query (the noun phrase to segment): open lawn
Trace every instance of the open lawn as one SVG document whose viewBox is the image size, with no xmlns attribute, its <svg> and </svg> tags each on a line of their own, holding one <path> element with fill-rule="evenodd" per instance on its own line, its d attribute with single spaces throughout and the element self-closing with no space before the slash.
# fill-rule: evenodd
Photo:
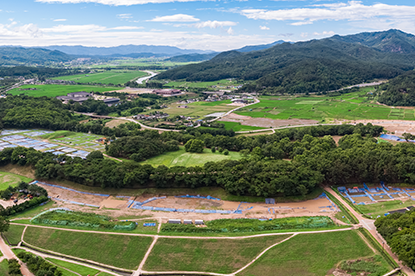
<svg viewBox="0 0 415 276">
<path fill-rule="evenodd" d="M 201 118 L 213 113 L 225 113 L 235 108 L 235 106 L 228 105 L 232 102 L 229 100 L 223 100 L 225 101 L 209 102 L 205 102 L 203 101 L 186 104 L 182 104 L 174 103 L 169 105 L 167 109 L 163 109 L 163 112 L 165 112 L 172 116 L 180 115 L 194 117 L 199 117 Z M 189 108 L 180 108 L 177 106 L 186 106 Z M 152 112 L 151 110 L 146 113 Z"/>
<path fill-rule="evenodd" d="M 203 153 L 189 153 L 185 151 L 184 147 L 180 147 L 180 150 L 172 152 L 168 152 L 158 156 L 151 158 L 139 163 L 144 164 L 149 164 L 155 166 L 164 165 L 169 167 L 172 166 L 187 166 L 185 167 L 194 166 L 201 166 L 208 162 L 215 162 L 226 159 L 235 160 L 242 158 L 239 152 L 229 152 L 229 155 L 225 155 L 218 152 L 212 153 L 210 149 L 205 148 Z"/>
<path fill-rule="evenodd" d="M 11 245 L 16 245 L 21 241 L 21 237 L 25 226 L 17 225 L 10 225 L 9 229 L 8 231 L 3 233 L 3 235 L 4 235 Z"/>
<path fill-rule="evenodd" d="M 42 206 L 38 206 L 27 210 L 23 212 L 10 216 L 9 219 L 20 218 L 31 218 L 42 212 L 51 208 L 57 207 L 57 204 L 53 201 L 51 201 L 46 204 Z"/>
<path fill-rule="evenodd" d="M 260 97 L 260 103 L 241 109 L 235 112 L 237 114 L 259 118 L 282 119 L 310 119 L 320 121 L 330 121 L 337 119 L 355 120 L 360 119 L 389 119 L 410 120 L 414 120 L 414 110 L 394 109 L 387 107 L 378 105 L 371 101 L 367 100 L 366 90 L 332 97 L 328 96 L 303 96 L 299 97 L 289 96 L 266 96 Z"/>
<path fill-rule="evenodd" d="M 206 240 L 184 239 L 159 239 L 149 256 L 144 267 L 145 270 L 154 271 L 198 271 L 222 273 L 230 273 L 235 271 L 247 264 L 261 252 L 271 245 L 279 242 L 290 235 L 283 235 L 281 236 L 276 236 L 253 238 L 238 240 L 222 240 L 212 239 Z"/>
<path fill-rule="evenodd" d="M 304 234 L 298 235 L 287 241 L 271 249 L 260 258 L 250 267 L 238 274 L 242 276 L 251 276 L 274 275 L 277 270 L 279 276 L 311 276 L 332 275 L 328 271 L 334 268 L 341 260 L 353 260 L 364 257 L 373 256 L 374 254 L 366 244 L 355 231 L 344 231 L 338 232 L 311 234 Z M 386 273 L 390 269 L 384 261 L 385 269 Z"/>
<path fill-rule="evenodd" d="M 9 276 L 8 271 L 8 261 L 6 260 L 2 260 L 4 261 L 0 262 L 0 275 L 7 276 Z"/>
<path fill-rule="evenodd" d="M 152 237 L 144 237 L 102 234 L 83 233 L 48 229 L 30 227 L 25 231 L 24 242 L 44 249 L 60 253 L 90 260 L 122 268 L 131 269 L 136 269 L 140 263 L 152 241 Z"/>
<path fill-rule="evenodd" d="M 242 125 L 241 123 L 237 122 L 236 122 L 218 121 L 217 122 L 225 125 L 225 129 L 227 130 L 240 131 L 247 131 L 263 129 L 265 128 L 261 127 Z"/>
<path fill-rule="evenodd" d="M 370 204 L 364 205 L 359 205 L 358 208 L 362 213 L 366 215 L 375 219 L 378 215 L 382 216 L 386 213 L 390 211 L 391 211 L 404 208 L 410 206 L 414 206 L 415 202 L 411 200 L 406 200 L 408 201 L 403 202 L 400 200 L 394 200 L 392 201 L 388 201 Z"/>
<path fill-rule="evenodd" d="M 95 269 L 94 269 L 84 266 L 68 262 L 56 259 L 51 258 L 47 258 L 48 261 L 60 267 L 66 268 L 83 276 L 91 275 L 95 275 L 100 271 Z"/>
<path fill-rule="evenodd" d="M 89 92 L 104 92 L 118 90 L 123 89 L 119 87 L 107 87 L 88 85 L 63 85 L 51 84 L 49 85 L 23 85 L 8 92 L 13 95 L 17 95 L 24 94 L 29 96 L 40 97 L 44 96 L 53 97 L 65 95 L 69 93 L 82 91 Z M 36 90 L 26 90 L 22 91 L 19 89 L 26 89 L 29 88 L 36 88 Z"/>
<path fill-rule="evenodd" d="M 0 171 L 0 190 L 5 190 L 9 186 L 15 187 L 16 186 L 22 181 L 27 183 L 32 181 L 33 179 L 26 177 L 18 175 L 11 173 Z"/>
<path fill-rule="evenodd" d="M 111 71 L 98 72 L 96 73 L 80 74 L 68 76 L 61 76 L 52 79 L 64 80 L 69 81 L 74 81 L 78 83 L 91 83 L 114 84 L 123 84 L 134 79 L 148 75 L 147 73 L 141 71 L 135 70 L 109 70 Z"/>
</svg>

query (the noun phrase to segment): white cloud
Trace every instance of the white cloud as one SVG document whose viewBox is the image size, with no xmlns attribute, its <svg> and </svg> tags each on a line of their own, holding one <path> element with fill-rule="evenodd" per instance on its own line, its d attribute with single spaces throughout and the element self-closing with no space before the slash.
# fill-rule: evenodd
<svg viewBox="0 0 415 276">
<path fill-rule="evenodd" d="M 266 26 L 260 26 L 258 27 L 262 30 L 269 30 L 270 28 Z"/>
<path fill-rule="evenodd" d="M 144 29 L 144 27 L 132 26 L 118 26 L 120 27 L 115 27 L 109 29 L 111 30 L 133 30 Z"/>
<path fill-rule="evenodd" d="M 313 35 L 318 36 L 331 36 L 335 35 L 335 32 L 333 31 L 323 31 L 322 33 L 314 32 Z"/>
<path fill-rule="evenodd" d="M 308 37 L 308 33 L 307 32 L 303 33 L 305 32 L 301 33 L 301 37 L 305 38 Z"/>
<path fill-rule="evenodd" d="M 174 14 L 176 15 L 162 16 L 157 16 L 151 20 L 147 20 L 149 21 L 156 22 L 196 22 L 201 20 L 191 15 L 181 14 Z"/>
<path fill-rule="evenodd" d="M 205 21 L 203 22 L 202 22 L 194 24 L 194 27 L 199 28 L 206 28 L 204 27 L 215 28 L 222 27 L 233 26 L 237 25 L 237 22 L 227 21 Z"/>
<path fill-rule="evenodd" d="M 50 28 L 42 28 L 41 31 L 45 33 L 80 33 L 94 31 L 103 31 L 108 29 L 105 27 L 93 24 L 89 24 L 91 25 L 62 25 L 54 26 Z"/>
<path fill-rule="evenodd" d="M 132 17 L 132 15 L 130 14 L 117 14 L 117 18 L 122 19 L 131 19 Z"/>
<path fill-rule="evenodd" d="M 229 35 L 233 35 L 234 33 L 234 29 L 233 31 L 232 27 L 228 27 L 230 28 L 226 31 Z"/>
<path fill-rule="evenodd" d="M 68 20 L 66 19 L 55 19 L 52 21 L 57 22 L 64 22 Z"/>
<path fill-rule="evenodd" d="M 297 21 L 291 25 L 299 25 L 310 24 L 316 21 L 325 20 L 344 20 L 355 21 L 366 20 L 381 17 L 398 20 L 402 20 L 406 19 L 410 20 L 414 20 L 415 6 L 401 5 L 391 5 L 380 3 L 369 5 L 365 5 L 360 1 L 350 1 L 346 3 L 328 4 L 316 5 L 310 8 L 300 8 L 275 10 L 255 9 L 246 9 L 239 12 L 248 18 L 253 19 L 288 21 Z"/>
<path fill-rule="evenodd" d="M 138 5 L 152 3 L 160 3 L 181 2 L 186 2 L 201 1 L 199 0 L 36 0 L 36 2 L 47 3 L 55 3 L 68 4 L 89 3 L 94 3 L 113 6 L 125 6 Z"/>
</svg>

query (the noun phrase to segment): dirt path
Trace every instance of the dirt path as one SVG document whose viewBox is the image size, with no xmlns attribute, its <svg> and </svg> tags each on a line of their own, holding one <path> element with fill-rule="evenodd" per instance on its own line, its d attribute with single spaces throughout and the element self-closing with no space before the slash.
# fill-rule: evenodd
<svg viewBox="0 0 415 276">
<path fill-rule="evenodd" d="M 1 236 L 0 237 L 0 249 L 6 259 L 15 259 L 20 261 L 19 262 L 21 266 L 21 268 L 20 269 L 23 275 L 24 276 L 34 276 L 28 269 L 26 265 L 19 260 L 16 256 L 9 246 L 7 245 L 6 244 Z"/>
<path fill-rule="evenodd" d="M 348 204 L 335 192 L 330 188 L 326 186 L 325 191 L 329 193 L 335 197 L 341 203 L 359 220 L 361 226 L 362 226 L 367 229 L 370 233 L 384 248 L 391 257 L 397 262 L 401 269 L 406 275 L 411 276 L 415 276 L 415 272 L 407 266 L 403 266 L 396 255 L 392 252 L 390 248 L 385 241 L 376 230 L 376 227 L 374 226 L 374 222 L 375 221 L 364 218 L 361 214 L 358 213 Z"/>
</svg>

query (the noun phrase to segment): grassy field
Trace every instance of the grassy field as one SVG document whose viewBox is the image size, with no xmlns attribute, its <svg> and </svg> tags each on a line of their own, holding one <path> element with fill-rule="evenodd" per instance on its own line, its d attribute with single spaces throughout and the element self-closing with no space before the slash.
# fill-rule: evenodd
<svg viewBox="0 0 415 276">
<path fill-rule="evenodd" d="M 16 245 L 21 241 L 21 237 L 25 226 L 17 225 L 10 225 L 10 227 L 8 231 L 3 233 L 3 234 L 12 245 Z"/>
<path fill-rule="evenodd" d="M 158 239 L 157 243 L 150 254 L 144 267 L 145 270 L 154 271 L 198 271 L 222 273 L 231 273 L 242 267 L 258 255 L 262 251 L 271 245 L 281 241 L 290 235 L 283 235 L 281 236 L 275 236 L 245 239 L 241 240 L 218 240 L 214 239 L 206 240 L 184 239 Z"/>
<path fill-rule="evenodd" d="M 332 275 L 328 271 L 336 266 L 341 260 L 353 260 L 364 257 L 373 256 L 374 254 L 355 231 L 341 231 L 343 232 L 322 233 L 305 235 L 307 234 L 298 235 L 287 241 L 273 248 L 266 253 L 251 266 L 237 275 L 244 276 L 252 276 L 273 275 L 277 270 L 279 276 L 301 276 L 305 275 L 309 276 Z M 385 271 L 389 271 L 388 265 L 384 261 Z"/>
<path fill-rule="evenodd" d="M 138 59 L 128 59 L 116 60 L 103 64 L 98 64 L 91 66 L 91 68 L 95 68 L 122 67 L 128 66 L 129 67 L 136 67 L 141 68 L 159 66 L 167 67 L 171 67 L 185 65 L 190 64 L 196 62 L 177 62 L 165 61 L 160 59 L 148 58 L 140 58 Z"/>
<path fill-rule="evenodd" d="M 48 261 L 60 267 L 66 268 L 83 276 L 91 275 L 95 275 L 100 271 L 95 269 L 94 269 L 84 266 L 68 262 L 56 259 L 51 258 L 47 258 Z M 62 271 L 65 269 L 61 269 Z"/>
<path fill-rule="evenodd" d="M 32 181 L 33 179 L 26 177 L 18 175 L 11 173 L 0 171 L 0 190 L 4 190 L 7 189 L 8 186 L 12 186 L 14 187 L 16 186 L 22 181 L 27 183 Z"/>
<path fill-rule="evenodd" d="M 218 121 L 217 122 L 225 125 L 225 129 L 229 130 L 238 131 L 247 131 L 263 129 L 265 128 L 261 127 L 242 125 L 241 123 L 237 122 L 236 122 Z"/>
<path fill-rule="evenodd" d="M 123 84 L 134 79 L 148 75 L 147 73 L 141 71 L 127 70 L 112 70 L 108 71 L 94 73 L 82 74 L 67 76 L 61 76 L 52 79 L 64 80 L 69 81 L 74 81 L 78 83 L 91 83 L 114 84 Z"/>
<path fill-rule="evenodd" d="M 172 116 L 180 115 L 194 117 L 203 117 L 210 114 L 219 112 L 221 113 L 225 113 L 235 108 L 235 106 L 230 106 L 231 100 L 223 100 L 225 101 L 209 102 L 203 102 L 203 101 L 186 104 L 182 104 L 174 103 L 169 105 L 167 109 L 163 109 L 163 112 L 165 112 Z M 182 106 L 184 105 L 188 106 L 188 108 L 180 108 L 177 106 Z M 151 110 L 146 113 L 152 112 Z"/>
<path fill-rule="evenodd" d="M 122 268 L 131 269 L 136 269 L 152 241 L 152 238 L 148 237 L 127 236 L 119 235 L 99 234 L 83 233 L 57 230 L 28 227 L 23 240 L 32 245 L 48 250 L 64 254 L 87 259 L 98 262 Z"/>
<path fill-rule="evenodd" d="M 46 204 L 42 206 L 38 206 L 25 211 L 18 214 L 13 215 L 9 217 L 9 219 L 22 218 L 31 218 L 44 211 L 51 208 L 56 207 L 57 207 L 57 203 L 53 202 L 55 201 L 51 201 Z"/>
<path fill-rule="evenodd" d="M 144 164 L 149 164 L 155 166 L 164 165 L 169 167 L 172 166 L 187 166 L 185 167 L 194 166 L 201 166 L 208 162 L 215 162 L 226 159 L 231 160 L 236 160 L 241 158 L 240 152 L 234 152 L 230 151 L 229 155 L 225 155 L 218 152 L 212 153 L 210 149 L 205 148 L 203 153 L 189 153 L 185 151 L 184 147 L 180 147 L 180 151 L 168 152 L 163 154 L 149 159 L 139 163 Z"/>
<path fill-rule="evenodd" d="M 44 96 L 53 97 L 65 95 L 72 92 L 77 92 L 81 91 L 90 92 L 104 92 L 118 90 L 123 89 L 119 87 L 105 87 L 89 85 L 56 85 L 50 84 L 52 85 L 23 85 L 8 92 L 13 95 L 18 95 L 23 94 L 36 97 L 40 97 Z M 28 88 L 36 88 L 36 90 L 30 90 L 22 91 L 19 89 L 25 89 Z"/>
<path fill-rule="evenodd" d="M 375 218 L 379 215 L 382 216 L 386 213 L 393 210 L 400 209 L 410 206 L 414 206 L 415 205 L 414 201 L 410 200 L 403 202 L 400 200 L 392 200 L 394 201 L 389 201 L 370 204 L 364 205 L 359 205 L 358 207 L 360 211 L 364 214 L 368 215 L 370 217 Z"/>
<path fill-rule="evenodd" d="M 6 260 L 2 260 L 4 261 L 0 262 L 0 275 L 7 276 L 9 276 L 8 271 L 8 261 Z"/>
<path fill-rule="evenodd" d="M 288 96 L 266 96 L 260 97 L 260 103 L 238 110 L 235 114 L 257 117 L 275 119 L 310 119 L 320 121 L 324 120 L 329 121 L 336 119 L 346 119 L 350 120 L 361 119 L 389 119 L 410 120 L 414 120 L 414 110 L 392 109 L 388 107 L 382 106 L 367 100 L 367 95 L 368 87 L 360 91 L 333 97 L 325 96 L 304 96 L 300 97 Z"/>
</svg>

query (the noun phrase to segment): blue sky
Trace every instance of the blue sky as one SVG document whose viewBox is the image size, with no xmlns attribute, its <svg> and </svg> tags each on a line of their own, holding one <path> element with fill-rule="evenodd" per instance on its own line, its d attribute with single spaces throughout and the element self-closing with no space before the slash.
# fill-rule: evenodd
<svg viewBox="0 0 415 276">
<path fill-rule="evenodd" d="M 299 41 L 322 38 L 337 34 L 343 35 L 369 31 L 380 31 L 395 28 L 410 33 L 415 33 L 415 2 L 407 0 L 354 1 L 332 0 L 256 0 L 214 0 L 210 1 L 182 0 L 177 1 L 171 0 L 15 0 L 11 1 L 0 1 L 0 45 L 40 46 L 51 45 L 77 45 L 106 47 L 130 44 L 169 45 L 187 49 L 197 49 L 221 51 L 238 48 L 247 45 L 270 43 L 278 40 Z"/>
</svg>

